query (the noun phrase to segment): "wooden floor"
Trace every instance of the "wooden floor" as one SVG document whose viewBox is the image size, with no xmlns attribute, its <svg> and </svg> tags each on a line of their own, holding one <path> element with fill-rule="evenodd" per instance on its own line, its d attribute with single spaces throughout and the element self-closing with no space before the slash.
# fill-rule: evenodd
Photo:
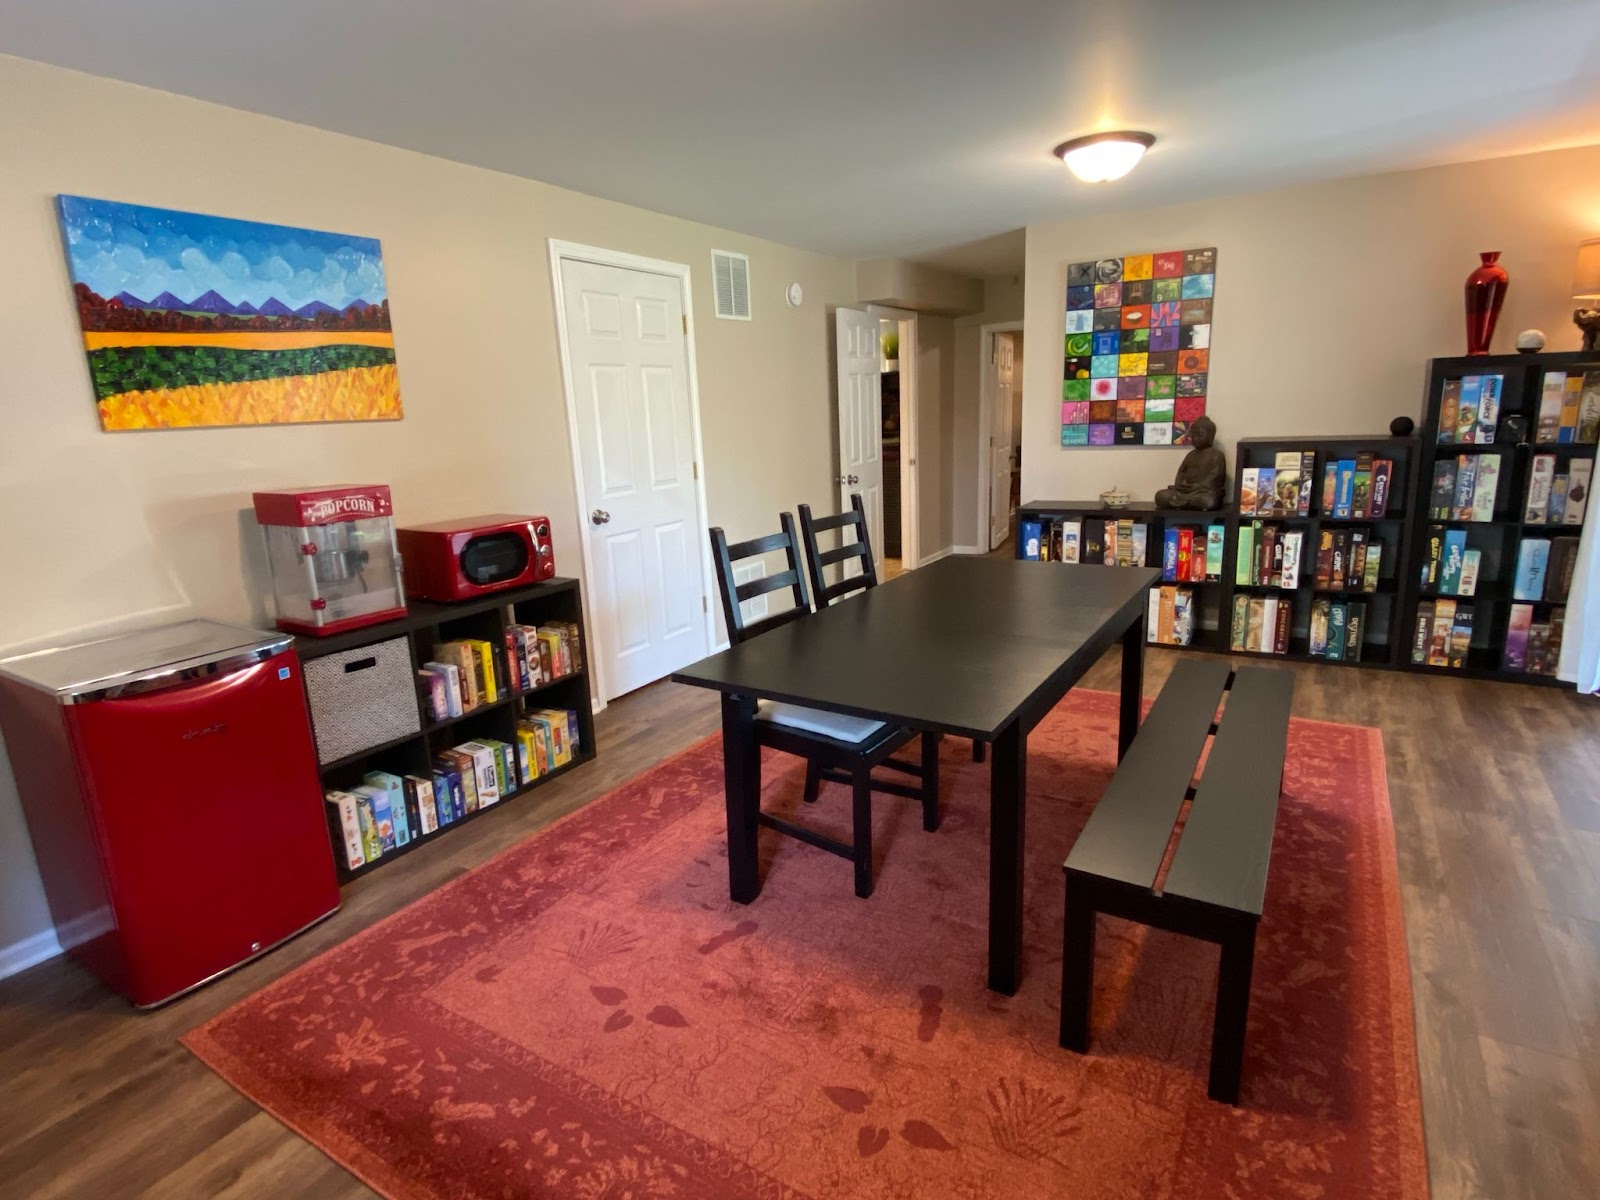
<svg viewBox="0 0 1600 1200">
<path fill-rule="evenodd" d="M 1546 689 L 1294 664 L 1298 716 L 1381 726 L 1384 733 L 1416 998 L 1424 1107 L 1433 1193 L 1438 1200 L 1567 1200 L 1600 1195 L 1600 702 Z M 177 1036 L 286 971 L 715 729 L 714 699 L 695 690 L 660 683 L 613 703 L 597 720 L 600 759 L 576 773 L 347 888 L 344 909 L 322 926 L 265 959 L 162 1011 L 139 1015 L 62 959 L 0 983 L 0 1195 L 36 1198 L 366 1197 L 370 1191 L 224 1084 L 177 1044 Z M 1145 690 L 1156 692 L 1176 655 L 1156 650 L 1149 655 Z M 1090 672 L 1087 686 L 1115 690 L 1118 662 L 1114 653 Z"/>
</svg>

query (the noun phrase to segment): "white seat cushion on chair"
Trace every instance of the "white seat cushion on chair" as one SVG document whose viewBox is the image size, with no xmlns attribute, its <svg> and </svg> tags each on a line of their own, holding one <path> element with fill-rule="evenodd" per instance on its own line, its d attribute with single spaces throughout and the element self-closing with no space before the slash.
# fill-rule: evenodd
<svg viewBox="0 0 1600 1200">
<path fill-rule="evenodd" d="M 756 719 L 846 742 L 864 742 L 885 728 L 886 723 L 762 699 L 757 702 Z"/>
</svg>

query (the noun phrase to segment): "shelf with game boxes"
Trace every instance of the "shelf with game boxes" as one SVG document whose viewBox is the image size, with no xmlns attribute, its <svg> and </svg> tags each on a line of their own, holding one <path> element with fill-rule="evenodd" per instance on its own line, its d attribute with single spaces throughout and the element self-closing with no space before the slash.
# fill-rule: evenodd
<svg viewBox="0 0 1600 1200">
<path fill-rule="evenodd" d="M 1425 489 L 1406 598 L 1407 668 L 1481 678 L 1552 684 L 1563 631 L 1565 598 L 1587 512 L 1600 426 L 1600 355 L 1578 352 L 1443 359 L 1432 362 L 1421 424 Z"/>
<path fill-rule="evenodd" d="M 316 642 L 302 639 L 301 652 L 309 661 L 335 653 L 357 656 L 345 669 L 361 667 L 366 646 L 402 646 L 415 682 L 393 697 L 385 693 L 386 710 L 407 707 L 407 727 L 321 765 L 329 829 L 341 881 L 348 881 L 383 866 L 594 758 L 594 730 L 584 655 L 583 614 L 576 580 L 558 579 L 455 605 L 413 601 L 405 618 Z"/>
<path fill-rule="evenodd" d="M 1149 502 L 1134 502 L 1112 508 L 1096 502 L 1048 501 L 1021 505 L 1017 515 L 1017 558 L 1032 561 L 1111 566 L 1160 566 L 1163 580 L 1150 590 L 1149 640 L 1154 644 L 1225 649 L 1220 596 L 1226 587 L 1230 516 L 1226 513 L 1160 508 Z"/>
<path fill-rule="evenodd" d="M 1389 518 L 1391 505 L 1395 506 L 1394 521 L 1404 520 L 1405 471 L 1413 447 L 1412 439 L 1334 439 L 1243 439 L 1239 444 L 1238 486 L 1235 507 L 1239 517 L 1289 521 L 1381 521 Z"/>
<path fill-rule="evenodd" d="M 1019 510 L 1017 557 L 1027 560 L 1076 564 L 1143 567 L 1151 559 L 1153 539 L 1159 539 L 1161 526 L 1159 512 L 1151 505 L 1132 504 L 1115 508 L 1086 504 L 1070 505 L 1028 505 Z"/>
<path fill-rule="evenodd" d="M 1356 665 L 1389 665 L 1393 662 L 1403 564 L 1411 535 L 1417 447 L 1416 438 L 1354 435 L 1296 439 L 1243 439 L 1237 446 L 1238 475 L 1228 644 L 1237 652 L 1271 653 L 1297 659 Z"/>
</svg>

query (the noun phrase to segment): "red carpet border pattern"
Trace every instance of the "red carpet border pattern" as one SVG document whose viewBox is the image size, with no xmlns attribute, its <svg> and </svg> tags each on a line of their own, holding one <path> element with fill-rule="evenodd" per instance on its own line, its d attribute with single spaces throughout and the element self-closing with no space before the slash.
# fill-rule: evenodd
<svg viewBox="0 0 1600 1200">
<path fill-rule="evenodd" d="M 1114 766 L 1116 699 L 1079 691 L 1030 736 L 1025 982 L 1012 999 L 986 991 L 987 768 L 969 762 L 966 742 L 945 742 L 943 828 L 924 834 L 913 801 L 875 800 L 878 888 L 869 901 L 854 898 L 848 862 L 763 830 L 764 893 L 749 907 L 728 901 L 719 742 L 708 739 L 316 959 L 187 1035 L 185 1044 L 227 1080 L 383 1194 L 400 1200 L 535 1197 L 611 1200 L 760 1198 L 1194 1200 L 1410 1200 L 1427 1195 L 1410 987 L 1381 742 L 1377 730 L 1296 720 L 1258 948 L 1242 1107 L 1219 1106 L 1204 1096 L 1216 948 L 1101 917 L 1091 1055 L 1079 1057 L 1057 1047 L 1063 860 Z M 764 806 L 779 813 L 801 810 L 799 760 L 768 757 Z M 848 835 L 848 790 L 831 785 L 798 817 Z"/>
</svg>

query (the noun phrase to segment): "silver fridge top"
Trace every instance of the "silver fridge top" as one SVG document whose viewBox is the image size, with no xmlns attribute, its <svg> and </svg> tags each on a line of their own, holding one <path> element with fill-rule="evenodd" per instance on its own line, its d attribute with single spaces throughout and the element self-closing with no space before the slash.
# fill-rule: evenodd
<svg viewBox="0 0 1600 1200">
<path fill-rule="evenodd" d="M 54 648 L 0 660 L 0 675 L 55 695 L 63 705 L 166 687 L 239 668 L 283 652 L 293 644 L 291 635 L 202 620 L 188 621 L 65 647 Z"/>
</svg>

